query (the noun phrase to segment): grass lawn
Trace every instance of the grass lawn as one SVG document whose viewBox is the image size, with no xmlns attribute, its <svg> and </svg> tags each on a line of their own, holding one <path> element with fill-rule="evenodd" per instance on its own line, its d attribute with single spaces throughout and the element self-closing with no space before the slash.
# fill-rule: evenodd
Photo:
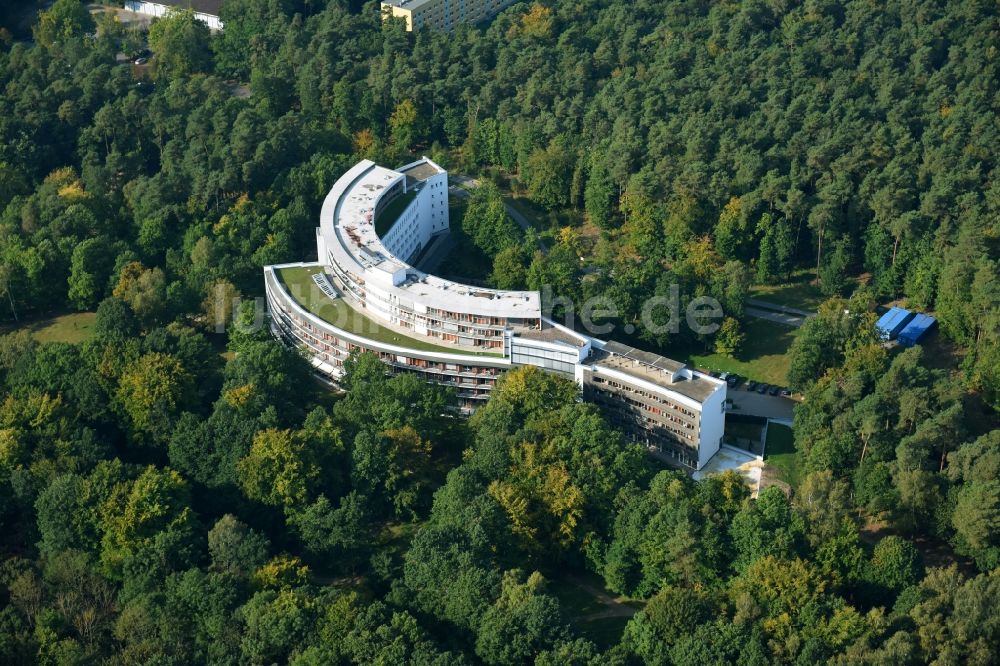
<svg viewBox="0 0 1000 666">
<path fill-rule="evenodd" d="M 90 312 L 81 313 L 69 313 L 53 316 L 48 316 L 28 321 L 24 321 L 18 325 L 5 326 L 0 332 L 4 334 L 13 332 L 20 329 L 28 329 L 38 343 L 61 342 L 76 344 L 84 342 L 93 337 L 96 320 L 96 313 Z"/>
<path fill-rule="evenodd" d="M 427 522 L 414 522 L 412 523 L 387 523 L 378 535 L 377 539 L 380 546 L 396 550 L 402 552 L 408 548 L 412 539 L 420 529 Z"/>
<path fill-rule="evenodd" d="M 800 269 L 792 274 L 788 282 L 775 285 L 754 285 L 750 290 L 751 297 L 769 301 L 777 304 L 811 311 L 815 311 L 826 298 L 815 284 L 811 284 L 816 274 L 810 269 Z"/>
<path fill-rule="evenodd" d="M 765 449 L 765 461 L 768 465 L 778 469 L 780 478 L 795 489 L 800 482 L 799 455 L 795 447 L 792 429 L 787 426 L 773 423 L 769 423 Z"/>
<path fill-rule="evenodd" d="M 386 205 L 374 220 L 374 229 L 377 235 L 381 238 L 390 230 L 403 211 L 416 196 L 417 192 L 414 188 L 403 194 L 399 195 L 392 201 Z"/>
<path fill-rule="evenodd" d="M 445 353 L 456 353 L 475 356 L 502 357 L 502 354 L 484 352 L 468 351 L 457 346 L 437 345 L 404 335 L 378 323 L 356 310 L 342 298 L 331 299 L 322 292 L 312 279 L 312 275 L 322 272 L 322 267 L 291 267 L 276 270 L 279 278 L 284 284 L 287 291 L 302 307 L 318 317 L 342 330 L 380 342 L 410 348 L 415 350 Z"/>
<path fill-rule="evenodd" d="M 777 323 L 759 319 L 749 319 L 745 329 L 746 337 L 743 349 L 736 358 L 714 353 L 695 353 L 690 355 L 690 362 L 697 367 L 715 371 L 735 373 L 755 381 L 781 385 L 787 384 L 787 376 L 790 360 L 788 352 L 797 330 Z"/>
</svg>

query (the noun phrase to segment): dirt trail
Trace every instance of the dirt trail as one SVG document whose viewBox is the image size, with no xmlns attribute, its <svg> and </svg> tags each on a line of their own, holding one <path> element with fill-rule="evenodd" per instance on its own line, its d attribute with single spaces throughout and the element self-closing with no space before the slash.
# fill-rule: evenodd
<svg viewBox="0 0 1000 666">
<path fill-rule="evenodd" d="M 601 619 L 620 617 L 631 617 L 637 612 L 638 608 L 619 601 L 614 598 L 601 589 L 574 575 L 566 577 L 570 582 L 592 595 L 601 605 L 608 609 L 578 617 L 577 621 L 589 621 Z"/>
</svg>

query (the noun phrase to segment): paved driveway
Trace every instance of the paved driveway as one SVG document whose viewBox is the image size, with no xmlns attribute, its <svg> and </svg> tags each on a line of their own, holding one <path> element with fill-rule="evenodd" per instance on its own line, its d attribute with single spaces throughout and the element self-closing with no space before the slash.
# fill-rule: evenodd
<svg viewBox="0 0 1000 666">
<path fill-rule="evenodd" d="M 762 299 L 750 298 L 746 298 L 746 304 L 761 309 L 781 312 L 807 318 L 815 315 L 817 313 L 801 309 L 787 306 Z"/>
<path fill-rule="evenodd" d="M 748 452 L 732 446 L 724 444 L 700 471 L 696 471 L 691 474 L 693 479 L 700 480 L 714 474 L 719 474 L 730 470 L 735 471 L 744 477 L 745 481 L 751 489 L 751 497 L 757 497 L 760 487 L 761 473 L 764 466 L 763 459 Z"/>
<path fill-rule="evenodd" d="M 790 307 L 760 299 L 748 298 L 746 302 L 745 313 L 750 316 L 794 327 L 800 327 L 806 319 L 814 317 L 816 313 Z"/>
<path fill-rule="evenodd" d="M 738 388 L 727 391 L 727 397 L 731 400 L 733 405 L 727 412 L 735 414 L 755 416 L 786 421 L 791 421 L 796 401 L 780 396 L 772 396 L 744 390 Z"/>
</svg>

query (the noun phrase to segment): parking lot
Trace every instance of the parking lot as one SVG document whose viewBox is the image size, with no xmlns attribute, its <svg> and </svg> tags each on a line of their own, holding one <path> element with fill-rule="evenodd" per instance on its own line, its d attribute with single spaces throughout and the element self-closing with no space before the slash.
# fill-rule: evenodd
<svg viewBox="0 0 1000 666">
<path fill-rule="evenodd" d="M 728 399 L 732 401 L 732 405 L 728 412 L 735 414 L 749 415 L 791 422 L 796 401 L 787 397 L 767 395 L 745 390 L 745 384 L 741 384 L 738 388 L 729 388 L 727 395 Z"/>
</svg>

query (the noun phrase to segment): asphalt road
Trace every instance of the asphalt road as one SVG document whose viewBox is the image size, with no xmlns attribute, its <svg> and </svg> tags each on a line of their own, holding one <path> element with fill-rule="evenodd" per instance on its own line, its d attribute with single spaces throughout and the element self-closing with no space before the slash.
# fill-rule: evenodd
<svg viewBox="0 0 1000 666">
<path fill-rule="evenodd" d="M 765 310 L 754 307 L 746 306 L 744 309 L 745 314 L 754 317 L 793 327 L 800 327 L 804 322 L 806 318 L 799 316 L 773 311 Z"/>
<path fill-rule="evenodd" d="M 727 396 L 732 402 L 733 407 L 726 411 L 730 413 L 792 421 L 796 401 L 780 396 L 772 396 L 744 390 L 740 388 L 728 390 Z"/>
<path fill-rule="evenodd" d="M 748 298 L 746 302 L 745 313 L 750 316 L 793 327 L 799 327 L 809 318 L 814 317 L 816 313 L 790 307 L 760 299 Z"/>
</svg>

